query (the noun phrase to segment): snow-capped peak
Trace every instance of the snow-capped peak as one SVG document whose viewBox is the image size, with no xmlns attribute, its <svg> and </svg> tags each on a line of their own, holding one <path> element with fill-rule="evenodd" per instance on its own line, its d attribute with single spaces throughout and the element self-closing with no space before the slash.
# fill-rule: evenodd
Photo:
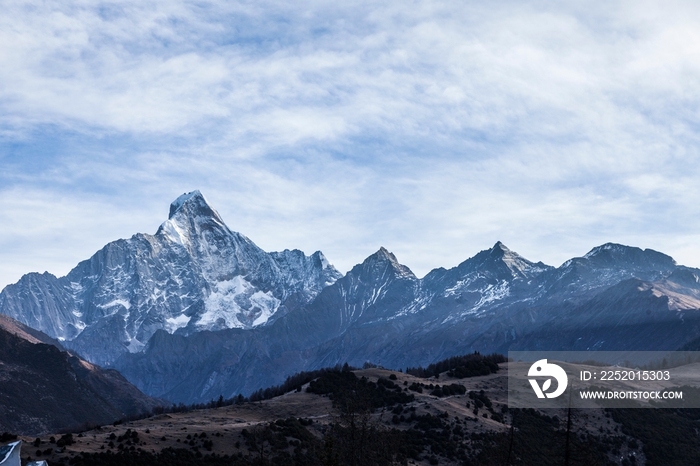
<svg viewBox="0 0 700 466">
<path fill-rule="evenodd" d="M 186 247 L 189 243 L 193 235 L 199 235 L 202 231 L 216 229 L 227 235 L 231 234 L 218 213 L 208 202 L 199 189 L 191 192 L 183 194 L 170 204 L 169 218 L 160 227 L 155 235 L 164 235 L 172 241 Z"/>
<path fill-rule="evenodd" d="M 491 249 L 483 251 L 473 258 L 483 265 L 490 264 L 502 264 L 506 266 L 513 278 L 527 278 L 548 269 L 550 267 L 540 262 L 534 263 L 506 247 L 501 241 L 497 241 Z M 467 264 L 470 260 L 464 262 Z"/>
<path fill-rule="evenodd" d="M 21 286 L 9 287 L 9 292 L 18 297 L 9 301 L 0 293 L 0 312 L 23 318 L 25 322 L 64 341 L 97 363 L 110 364 L 126 351 L 139 352 L 156 330 L 182 334 L 227 328 L 250 328 L 267 324 L 288 311 L 309 302 L 325 288 L 342 276 L 320 252 L 308 257 L 300 250 L 267 253 L 242 234 L 230 230 L 200 192 L 194 191 L 178 197 L 170 206 L 169 218 L 163 222 L 155 235 L 140 234 L 110 243 L 88 260 L 82 262 L 65 277 L 30 275 L 23 277 Z"/>
<path fill-rule="evenodd" d="M 182 214 L 200 216 L 209 216 L 214 217 L 222 223 L 223 223 L 218 213 L 209 203 L 204 196 L 198 189 L 191 192 L 183 194 L 170 204 L 169 217 L 167 218 L 171 219 L 178 214 Z"/>
<path fill-rule="evenodd" d="M 399 264 L 394 254 L 390 252 L 382 246 L 376 253 L 368 257 L 368 260 L 384 261 L 388 261 L 395 264 Z"/>
<path fill-rule="evenodd" d="M 624 251 L 626 249 L 631 249 L 631 248 L 620 244 L 614 243 L 605 243 L 605 244 L 593 248 L 593 249 L 583 256 L 584 258 L 589 259 L 600 254 L 605 251 L 616 252 Z"/>
<path fill-rule="evenodd" d="M 416 278 L 412 271 L 407 266 L 400 264 L 394 254 L 390 252 L 384 247 L 380 247 L 378 251 L 370 256 L 363 262 L 362 266 L 369 266 L 375 264 L 381 264 L 388 263 L 395 272 L 398 277 Z"/>
<path fill-rule="evenodd" d="M 534 264 L 513 251 L 506 247 L 502 242 L 498 241 L 491 250 L 496 253 L 497 253 L 513 275 L 515 277 L 527 277 Z"/>
<path fill-rule="evenodd" d="M 170 204 L 170 208 L 169 217 L 170 218 L 178 211 L 183 204 L 194 197 L 200 196 L 203 197 L 203 196 L 199 190 L 195 190 L 188 193 L 184 193 L 181 195 Z"/>
<path fill-rule="evenodd" d="M 508 249 L 499 239 L 494 245 L 492 249 L 495 250 L 495 249 L 499 249 L 505 252 L 506 251 L 510 251 L 509 247 Z"/>
<path fill-rule="evenodd" d="M 511 250 L 500 241 L 497 241 L 494 245 L 490 250 L 490 255 L 499 259 L 511 258 L 515 258 L 524 259 L 524 258 L 515 252 Z"/>
</svg>

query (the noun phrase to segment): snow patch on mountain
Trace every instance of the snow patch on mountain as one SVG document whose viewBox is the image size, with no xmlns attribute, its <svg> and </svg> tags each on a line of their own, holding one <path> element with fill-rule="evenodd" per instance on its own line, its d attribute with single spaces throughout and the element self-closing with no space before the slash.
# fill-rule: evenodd
<svg viewBox="0 0 700 466">
<path fill-rule="evenodd" d="M 416 299 L 407 306 L 402 309 L 394 315 L 389 317 L 387 320 L 391 320 L 411 314 L 415 314 L 422 310 L 426 309 L 432 300 L 433 295 L 419 295 Z"/>
<path fill-rule="evenodd" d="M 189 242 L 186 232 L 181 229 L 176 223 L 171 220 L 167 220 L 161 225 L 161 229 L 162 233 L 166 238 L 174 243 L 178 244 L 182 246 L 187 246 Z"/>
<path fill-rule="evenodd" d="M 550 267 L 542 263 L 533 263 L 505 246 L 502 242 L 498 241 L 491 250 L 493 256 L 498 257 L 501 262 L 508 268 L 514 279 L 526 279 L 539 274 L 549 269 Z"/>
<path fill-rule="evenodd" d="M 182 314 L 178 316 L 165 319 L 165 330 L 172 334 L 173 333 L 180 328 L 185 328 L 189 323 L 192 317 Z"/>
<path fill-rule="evenodd" d="M 235 328 L 248 328 L 266 323 L 279 307 L 281 301 L 273 296 L 271 292 L 263 292 L 259 290 L 241 276 L 237 276 L 230 280 L 219 282 L 215 285 L 214 289 L 205 301 L 205 311 L 196 323 L 197 328 L 202 329 Z"/>
<path fill-rule="evenodd" d="M 131 353 L 135 353 L 139 352 L 143 350 L 145 346 L 146 345 L 135 338 L 131 338 L 133 339 L 130 339 L 126 348 Z"/>
<path fill-rule="evenodd" d="M 510 294 L 510 288 L 507 281 L 503 280 L 496 284 L 491 284 L 477 291 L 481 294 L 479 301 L 471 308 L 461 314 L 462 316 L 469 315 L 478 314 L 479 310 L 496 301 L 502 300 Z"/>
<path fill-rule="evenodd" d="M 105 304 L 98 304 L 97 306 L 104 309 L 116 309 L 111 314 L 118 312 L 120 306 L 128 311 L 132 307 L 128 300 L 122 299 L 115 299 Z"/>
<path fill-rule="evenodd" d="M 216 381 L 219 375 L 217 371 L 213 371 L 208 378 L 201 392 L 200 397 L 203 397 L 212 387 Z"/>
<path fill-rule="evenodd" d="M 623 251 L 628 247 L 613 243 L 606 243 L 606 244 L 596 247 L 583 256 L 584 258 L 589 259 L 598 255 L 604 251 Z"/>
<path fill-rule="evenodd" d="M 458 281 L 452 286 L 446 289 L 445 290 L 443 295 L 446 297 L 452 296 L 457 294 L 463 290 L 468 288 L 470 284 L 479 278 L 485 278 L 479 274 L 474 275 L 470 276 Z"/>
</svg>

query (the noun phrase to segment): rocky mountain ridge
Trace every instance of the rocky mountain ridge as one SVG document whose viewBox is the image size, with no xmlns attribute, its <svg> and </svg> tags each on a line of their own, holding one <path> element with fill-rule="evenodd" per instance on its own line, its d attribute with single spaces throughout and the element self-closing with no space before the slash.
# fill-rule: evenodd
<svg viewBox="0 0 700 466">
<path fill-rule="evenodd" d="M 392 368 L 427 364 L 456 354 L 524 349 L 675 349 L 700 336 L 700 270 L 677 265 L 671 257 L 653 250 L 608 243 L 556 267 L 526 259 L 499 242 L 450 269 L 438 268 L 420 278 L 383 247 L 341 277 L 320 252 L 307 256 L 300 251 L 266 253 L 240 233 L 232 232 L 199 192 L 185 194 L 171 204 L 169 217 L 153 236 L 138 234 L 128 240 L 114 241 L 61 279 L 47 274 L 29 274 L 0 293 L 0 311 L 63 340 L 62 344 L 83 354 L 93 362 L 112 365 L 146 393 L 178 402 L 202 402 L 222 395 L 228 397 L 278 383 L 291 373 L 347 362 L 357 366 L 370 360 Z"/>
</svg>

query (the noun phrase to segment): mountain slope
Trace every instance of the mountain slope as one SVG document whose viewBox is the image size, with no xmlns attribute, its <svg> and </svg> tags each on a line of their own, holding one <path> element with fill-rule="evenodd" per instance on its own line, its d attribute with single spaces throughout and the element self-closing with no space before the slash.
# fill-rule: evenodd
<svg viewBox="0 0 700 466">
<path fill-rule="evenodd" d="M 89 424 L 105 424 L 130 415 L 140 414 L 165 403 L 144 395 L 115 370 L 104 370 L 54 346 L 50 338 L 33 330 L 26 329 L 22 324 L 2 315 L 0 319 L 0 430 L 31 435 L 68 428 L 75 428 Z"/>
</svg>

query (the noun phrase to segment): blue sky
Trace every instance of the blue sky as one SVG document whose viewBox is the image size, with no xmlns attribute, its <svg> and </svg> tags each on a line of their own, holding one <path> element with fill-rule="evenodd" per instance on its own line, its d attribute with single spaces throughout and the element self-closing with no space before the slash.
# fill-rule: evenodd
<svg viewBox="0 0 700 466">
<path fill-rule="evenodd" d="M 110 241 L 140 232 L 153 233 L 166 217 L 169 203 L 182 193 L 200 188 L 232 229 L 244 233 L 265 250 L 298 248 L 310 253 L 320 248 L 343 273 L 383 245 L 420 276 L 437 266 L 453 266 L 499 240 L 526 257 L 555 265 L 608 241 L 655 249 L 673 255 L 679 263 L 700 267 L 700 163 L 697 150 L 700 125 L 700 8 L 696 2 L 560 2 L 348 1 L 339 6 L 332 2 L 234 1 L 211 2 L 155 1 L 4 1 L 0 23 L 0 286 L 13 282 L 26 272 L 46 270 L 60 276 Z"/>
</svg>

